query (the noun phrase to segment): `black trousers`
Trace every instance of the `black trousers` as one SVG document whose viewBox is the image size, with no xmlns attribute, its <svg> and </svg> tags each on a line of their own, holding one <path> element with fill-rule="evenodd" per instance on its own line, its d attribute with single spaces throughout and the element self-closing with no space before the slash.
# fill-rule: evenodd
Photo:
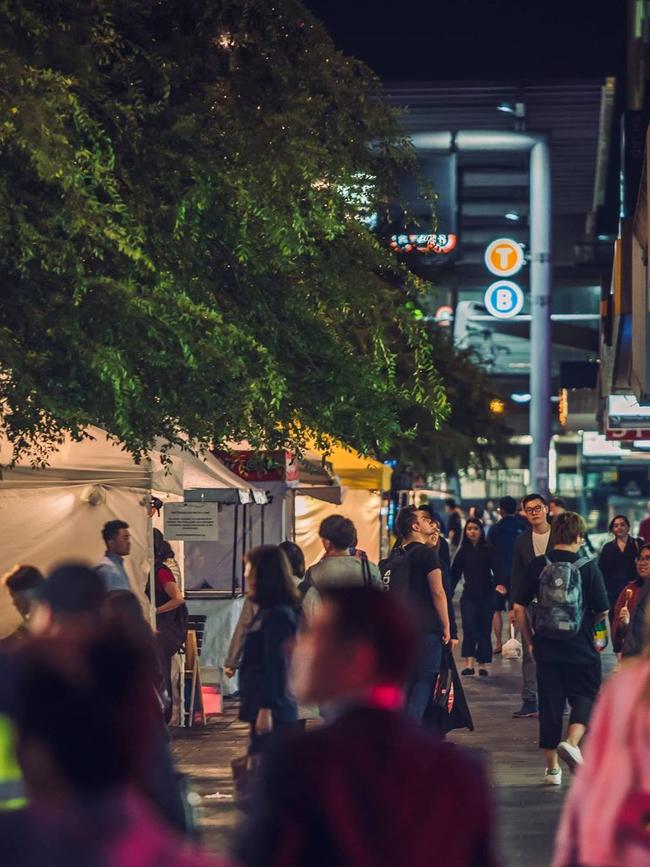
<svg viewBox="0 0 650 867">
<path fill-rule="evenodd" d="M 562 739 L 563 729 L 563 712 L 567 699 L 571 707 L 570 724 L 577 723 L 587 725 L 601 684 L 602 674 L 600 658 L 591 663 L 579 664 L 537 661 L 537 673 L 539 716 L 539 745 L 541 749 L 554 750 Z"/>
<path fill-rule="evenodd" d="M 492 620 L 495 609 L 495 602 L 493 594 L 485 598 L 477 598 L 463 594 L 460 602 L 463 633 L 463 639 L 461 651 L 461 656 L 476 658 L 479 663 L 490 663 L 492 659 L 492 647 L 491 636 Z"/>
</svg>

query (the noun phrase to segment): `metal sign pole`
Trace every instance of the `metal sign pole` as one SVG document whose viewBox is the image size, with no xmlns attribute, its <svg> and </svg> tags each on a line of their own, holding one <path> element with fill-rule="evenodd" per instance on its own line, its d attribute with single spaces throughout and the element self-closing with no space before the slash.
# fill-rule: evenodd
<svg viewBox="0 0 650 867">
<path fill-rule="evenodd" d="M 531 149 L 530 162 L 530 258 L 531 316 L 530 339 L 530 431 L 532 439 L 530 451 L 531 490 L 548 496 L 548 469 L 551 423 L 550 415 L 552 338 L 551 333 L 551 292 L 552 276 L 551 253 L 551 190 L 549 143 L 541 137 Z"/>
</svg>

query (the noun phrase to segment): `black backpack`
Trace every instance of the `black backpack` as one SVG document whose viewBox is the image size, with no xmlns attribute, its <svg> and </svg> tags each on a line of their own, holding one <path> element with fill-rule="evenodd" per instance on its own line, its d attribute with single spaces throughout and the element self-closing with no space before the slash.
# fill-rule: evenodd
<svg viewBox="0 0 650 867">
<path fill-rule="evenodd" d="M 405 593 L 410 590 L 410 565 L 409 554 L 401 547 L 395 547 L 389 557 L 380 562 L 379 567 L 384 590 L 393 592 L 396 591 Z"/>
</svg>

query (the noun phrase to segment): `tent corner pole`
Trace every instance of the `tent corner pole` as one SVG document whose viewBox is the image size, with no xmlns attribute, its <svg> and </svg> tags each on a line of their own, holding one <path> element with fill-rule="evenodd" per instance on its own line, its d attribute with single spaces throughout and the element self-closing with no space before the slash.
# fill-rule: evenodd
<svg viewBox="0 0 650 867">
<path fill-rule="evenodd" d="M 234 526 L 233 541 L 232 581 L 232 598 L 236 597 L 237 564 L 238 542 L 238 527 L 239 505 L 235 504 L 235 508 L 233 526 Z"/>
<path fill-rule="evenodd" d="M 153 525 L 152 510 L 149 506 L 147 510 L 147 541 L 149 553 L 150 568 L 149 571 L 149 617 L 151 627 L 155 634 L 157 628 L 156 615 L 156 606 L 155 602 L 156 596 L 155 573 L 155 557 L 153 535 Z M 150 505 L 153 494 L 151 488 L 148 492 L 148 500 Z"/>
</svg>

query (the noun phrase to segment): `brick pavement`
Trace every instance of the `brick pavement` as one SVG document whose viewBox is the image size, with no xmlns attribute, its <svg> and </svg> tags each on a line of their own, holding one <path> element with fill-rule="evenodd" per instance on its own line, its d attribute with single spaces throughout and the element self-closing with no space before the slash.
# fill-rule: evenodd
<svg viewBox="0 0 650 867">
<path fill-rule="evenodd" d="M 490 769 L 499 828 L 500 846 L 504 867 L 546 867 L 550 862 L 554 833 L 570 779 L 566 770 L 564 785 L 560 788 L 545 786 L 542 781 L 544 765 L 542 754 L 537 748 L 537 720 L 513 720 L 511 713 L 519 705 L 520 677 L 518 663 L 500 660 L 494 663 L 491 676 L 486 679 L 472 678 L 464 680 L 476 728 L 474 732 L 456 732 L 451 735 L 451 740 L 482 753 Z M 181 730 L 174 736 L 174 752 L 182 770 L 191 775 L 196 790 L 202 797 L 201 812 L 204 844 L 212 852 L 223 852 L 240 816 L 232 801 L 233 790 L 229 763 L 231 758 L 244 754 L 248 729 L 236 719 L 236 704 L 227 702 L 223 719 L 205 729 Z M 610 653 L 605 660 L 606 669 L 611 667 L 613 658 Z"/>
</svg>

